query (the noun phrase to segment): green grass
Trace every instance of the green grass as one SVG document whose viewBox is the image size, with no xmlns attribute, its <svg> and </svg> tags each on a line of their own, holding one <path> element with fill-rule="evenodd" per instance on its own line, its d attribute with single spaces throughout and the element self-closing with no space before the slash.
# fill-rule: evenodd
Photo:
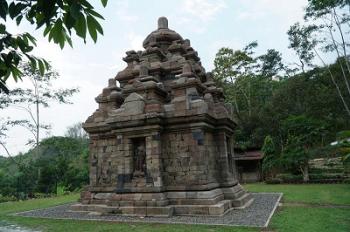
<svg viewBox="0 0 350 232">
<path fill-rule="evenodd" d="M 293 184 L 270 185 L 264 184 L 248 184 L 243 186 L 248 190 L 252 192 L 283 192 L 283 202 L 295 202 L 302 203 L 325 204 L 350 205 L 350 184 Z"/>
<path fill-rule="evenodd" d="M 350 232 L 350 209 L 329 208 L 299 207 L 284 207 L 273 217 L 269 226 L 273 231 L 284 232 Z"/>
<path fill-rule="evenodd" d="M 52 206 L 68 203 L 77 201 L 79 197 L 79 194 L 73 194 L 69 195 L 66 195 L 57 197 L 49 198 L 45 198 L 30 200 L 24 201 L 12 202 L 0 203 L 0 217 L 12 213 L 17 212 L 26 211 L 34 209 L 46 208 Z"/>
<path fill-rule="evenodd" d="M 76 232 L 83 231 L 143 231 L 156 232 L 161 231 L 172 232 L 183 231 L 188 232 L 205 231 L 212 232 L 216 231 L 251 232 L 267 231 L 280 232 L 295 232 L 299 231 L 316 232 L 346 232 L 350 231 L 350 209 L 331 208 L 311 207 L 282 207 L 274 216 L 268 229 L 234 227 L 216 226 L 194 225 L 174 225 L 158 224 L 126 223 L 91 221 L 63 220 L 29 218 L 10 215 L 11 213 L 52 206 L 76 201 L 78 194 L 73 195 L 63 196 L 53 198 L 32 200 L 19 202 L 4 203 L 0 204 L 0 221 L 3 220 L 30 228 L 51 232 L 72 231 Z M 278 185 L 250 184 L 245 186 L 248 190 L 258 192 L 284 192 L 284 202 L 318 203 L 319 204 L 350 204 L 350 185 Z"/>
<path fill-rule="evenodd" d="M 22 225 L 28 228 L 32 228 L 43 231 L 54 232 L 68 232 L 72 231 L 77 232 L 81 231 L 84 232 L 105 232 L 109 231 L 118 232 L 132 231 L 149 232 L 183 232 L 213 232 L 218 231 L 227 232 L 231 231 L 236 232 L 257 232 L 258 230 L 251 228 L 245 228 L 216 226 L 194 225 L 180 225 L 162 224 L 124 223 L 111 222 L 89 221 L 63 220 L 21 218 L 17 217 L 12 220 L 8 217 L 6 220 L 14 223 Z"/>
</svg>

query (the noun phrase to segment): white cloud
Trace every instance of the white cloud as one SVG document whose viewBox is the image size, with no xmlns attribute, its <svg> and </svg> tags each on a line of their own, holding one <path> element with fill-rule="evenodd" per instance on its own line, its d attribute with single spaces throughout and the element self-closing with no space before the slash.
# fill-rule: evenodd
<svg viewBox="0 0 350 232">
<path fill-rule="evenodd" d="M 210 0 L 181 0 L 183 1 L 179 5 L 183 6 L 174 11 L 174 15 L 172 17 L 176 23 L 180 28 L 186 28 L 189 32 L 193 32 L 197 34 L 202 34 L 208 29 L 209 22 L 214 21 L 221 11 L 227 7 L 226 1 L 222 0 L 216 0 L 218 1 Z"/>
<path fill-rule="evenodd" d="M 131 32 L 127 34 L 127 38 L 129 42 L 129 46 L 126 48 L 138 51 L 143 49 L 142 44 L 145 37 L 145 36 L 137 34 L 133 32 Z"/>
<path fill-rule="evenodd" d="M 125 0 L 121 1 L 117 1 L 116 4 L 115 8 L 117 9 L 116 12 L 117 17 L 121 20 L 125 22 L 132 23 L 133 23 L 139 20 L 139 17 L 136 15 L 132 15 L 134 14 L 130 13 L 129 4 L 129 2 Z"/>
<path fill-rule="evenodd" d="M 113 64 L 108 67 L 109 70 L 113 70 L 116 73 L 122 70 L 126 67 L 126 63 L 122 60 L 126 55 L 125 50 L 119 49 L 118 51 L 113 53 L 112 58 L 113 56 Z"/>
<path fill-rule="evenodd" d="M 277 0 L 239 0 L 234 4 L 239 10 L 239 14 L 236 16 L 241 20 L 259 20 L 266 17 L 276 17 L 276 20 L 280 21 L 281 20 L 287 24 L 292 24 L 292 23 L 302 19 L 303 15 L 303 11 L 301 9 L 306 6 L 307 2 L 306 0 L 298 0 L 288 1 L 287 5 L 285 1 Z"/>
<path fill-rule="evenodd" d="M 204 0 L 183 0 L 183 10 L 191 16 L 199 19 L 204 22 L 206 22 L 213 19 L 215 15 L 219 12 L 224 8 L 227 6 L 223 0 L 216 1 Z"/>
<path fill-rule="evenodd" d="M 56 67 L 56 68 L 60 68 L 64 66 L 65 57 L 64 56 L 63 52 L 59 47 L 58 45 L 53 43 L 49 43 L 46 38 L 42 38 L 37 41 L 37 46 L 34 50 L 35 55 L 41 57 L 43 57 L 49 61 L 55 63 Z"/>
</svg>

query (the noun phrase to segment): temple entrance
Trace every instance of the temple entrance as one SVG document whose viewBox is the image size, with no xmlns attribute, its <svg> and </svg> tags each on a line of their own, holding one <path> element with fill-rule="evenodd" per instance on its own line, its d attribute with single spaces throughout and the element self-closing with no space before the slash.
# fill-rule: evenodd
<svg viewBox="0 0 350 232">
<path fill-rule="evenodd" d="M 146 153 L 145 138 L 143 137 L 139 138 L 134 138 L 132 139 L 133 157 L 133 176 L 136 177 L 144 177 L 146 172 Z"/>
</svg>

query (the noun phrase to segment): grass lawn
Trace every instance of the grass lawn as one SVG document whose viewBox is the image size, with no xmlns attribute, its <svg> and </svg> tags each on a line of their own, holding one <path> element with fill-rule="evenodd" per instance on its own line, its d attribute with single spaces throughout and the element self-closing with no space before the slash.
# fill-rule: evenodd
<svg viewBox="0 0 350 232">
<path fill-rule="evenodd" d="M 176 225 L 154 224 L 128 223 L 99 222 L 93 221 L 61 220 L 31 218 L 27 218 L 9 215 L 10 213 L 46 207 L 70 202 L 74 201 L 78 198 L 78 194 L 46 199 L 31 200 L 20 202 L 4 203 L 0 204 L 0 221 L 3 220 L 43 231 L 56 232 L 62 231 L 67 232 L 72 231 L 76 232 L 81 231 L 163 231 L 206 231 L 211 232 L 215 231 L 254 232 L 260 231 L 287 232 L 305 231 L 310 232 L 339 232 L 350 232 L 350 208 L 324 208 L 316 206 L 309 207 L 305 206 L 301 207 L 288 206 L 280 208 L 272 219 L 269 228 L 265 229 L 234 227 L 215 226 L 193 225 Z M 319 204 L 345 204 L 350 205 L 350 185 L 278 185 L 250 184 L 245 186 L 249 191 L 262 192 L 281 192 L 285 193 L 284 200 L 286 202 L 316 203 Z"/>
<path fill-rule="evenodd" d="M 340 232 L 350 232 L 350 208 L 346 209 L 332 208 L 298 207 L 282 207 L 274 216 L 269 226 L 273 231 L 284 232 Z"/>
<path fill-rule="evenodd" d="M 269 185 L 261 183 L 262 184 L 248 184 L 243 186 L 247 189 L 252 192 L 284 192 L 283 202 L 296 202 L 300 203 L 323 204 L 331 204 L 346 205 L 350 205 L 350 184 L 287 184 Z"/>
</svg>

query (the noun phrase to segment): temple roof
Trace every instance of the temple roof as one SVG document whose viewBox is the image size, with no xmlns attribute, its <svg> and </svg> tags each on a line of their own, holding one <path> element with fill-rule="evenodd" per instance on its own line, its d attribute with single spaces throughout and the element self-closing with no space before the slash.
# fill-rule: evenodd
<svg viewBox="0 0 350 232">
<path fill-rule="evenodd" d="M 126 55 L 123 59 L 128 65 L 117 74 L 115 78 L 110 79 L 108 85 L 96 99 L 100 106 L 93 115 L 89 118 L 87 122 L 92 123 L 101 123 L 105 125 L 112 123 L 118 123 L 137 118 L 163 117 L 161 118 L 188 117 L 199 115 L 205 115 L 214 119 L 228 119 L 229 127 L 233 127 L 232 118 L 232 109 L 224 103 L 223 89 L 217 87 L 211 73 L 207 73 L 201 63 L 197 52 L 192 48 L 189 40 L 183 38 L 176 32 L 168 28 L 168 20 L 164 17 L 158 18 L 158 29 L 150 33 L 144 41 L 143 45 L 145 49 L 141 51 L 127 51 Z M 117 80 L 119 85 L 115 84 Z M 127 126 L 124 122 L 123 126 Z"/>
<path fill-rule="evenodd" d="M 153 43 L 163 44 L 170 45 L 172 41 L 178 40 L 182 40 L 182 37 L 176 32 L 168 28 L 168 21 L 166 17 L 160 17 L 158 20 L 158 29 L 150 33 L 143 42 L 143 47 L 146 48 Z"/>
</svg>

